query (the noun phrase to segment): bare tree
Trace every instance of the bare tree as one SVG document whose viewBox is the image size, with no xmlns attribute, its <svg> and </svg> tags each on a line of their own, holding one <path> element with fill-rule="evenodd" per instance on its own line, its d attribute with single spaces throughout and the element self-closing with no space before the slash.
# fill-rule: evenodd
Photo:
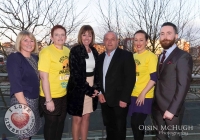
<svg viewBox="0 0 200 140">
<path fill-rule="evenodd" d="M 152 52 L 156 52 L 159 48 L 159 43 L 157 43 L 157 42 L 159 35 L 159 31 L 160 27 L 163 23 L 167 21 L 175 23 L 177 25 L 179 32 L 179 36 L 180 38 L 189 37 L 193 37 L 191 36 L 186 36 L 190 34 L 188 34 L 194 26 L 191 26 L 196 16 L 196 15 L 197 14 L 192 11 L 195 6 L 195 2 L 191 3 L 190 1 L 184 0 L 127 0 L 125 5 L 124 6 L 125 11 L 127 16 L 129 19 L 129 25 L 133 30 L 138 29 L 136 30 L 141 29 L 146 30 L 150 37 L 150 43 L 149 48 Z"/>
<path fill-rule="evenodd" d="M 97 7 L 99 15 L 98 18 L 96 18 L 97 23 L 100 25 L 101 31 L 99 35 L 98 35 L 101 39 L 102 41 L 103 34 L 108 31 L 113 31 L 117 33 L 119 40 L 119 45 L 123 45 L 124 38 L 128 36 L 129 38 L 130 36 L 130 35 L 128 31 L 125 31 L 126 27 L 126 25 L 124 21 L 123 12 L 123 10 L 121 6 L 122 1 L 113 0 L 109 0 L 103 1 L 98 0 L 96 4 L 97 4 Z M 131 48 L 130 52 L 132 50 Z"/>
<path fill-rule="evenodd" d="M 197 45 L 197 46 L 190 48 L 190 53 L 193 59 L 193 72 L 192 72 L 194 76 L 196 75 L 200 75 L 200 45 Z"/>
<path fill-rule="evenodd" d="M 111 0 L 103 1 L 98 0 L 97 7 L 99 14 L 97 21 L 99 23 L 101 30 L 100 34 L 102 34 L 102 28 L 104 31 L 109 30 L 115 31 L 119 37 L 121 42 L 127 38 L 131 39 L 133 37 L 133 33 L 137 30 L 142 29 L 146 31 L 149 35 L 150 39 L 150 44 L 148 47 L 153 53 L 160 49 L 160 46 L 158 40 L 160 27 L 164 22 L 168 21 L 172 22 L 176 24 L 179 30 L 179 37 L 187 39 L 187 41 L 190 41 L 190 44 L 194 44 L 192 42 L 196 41 L 199 37 L 195 35 L 200 32 L 200 28 L 194 25 L 194 19 L 198 16 L 197 14 L 198 12 L 193 10 L 195 7 L 195 2 L 191 3 L 186 0 L 129 0 L 123 1 Z M 131 52 L 132 48 L 125 48 Z"/>
<path fill-rule="evenodd" d="M 22 30 L 27 30 L 31 31 L 35 36 L 36 34 L 37 39 L 41 41 L 44 40 L 49 40 L 50 29 L 51 29 L 53 25 L 59 24 L 64 26 L 67 30 L 68 35 L 72 33 L 79 25 L 79 24 L 83 22 L 85 18 L 84 14 L 80 14 L 85 10 L 86 6 L 78 13 L 74 12 L 76 11 L 76 2 L 78 1 L 70 0 L 0 0 L 0 36 L 8 37 L 11 41 L 13 36 L 17 36 L 18 32 Z"/>
</svg>

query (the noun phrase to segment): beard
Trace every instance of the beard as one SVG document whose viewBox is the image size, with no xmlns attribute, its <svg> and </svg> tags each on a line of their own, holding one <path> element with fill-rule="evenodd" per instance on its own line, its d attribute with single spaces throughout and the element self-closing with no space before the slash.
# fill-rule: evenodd
<svg viewBox="0 0 200 140">
<path fill-rule="evenodd" d="M 175 43 L 176 39 L 175 38 L 172 40 L 165 39 L 160 41 L 161 46 L 165 49 L 170 49 L 168 48 L 173 47 L 171 46 Z"/>
</svg>

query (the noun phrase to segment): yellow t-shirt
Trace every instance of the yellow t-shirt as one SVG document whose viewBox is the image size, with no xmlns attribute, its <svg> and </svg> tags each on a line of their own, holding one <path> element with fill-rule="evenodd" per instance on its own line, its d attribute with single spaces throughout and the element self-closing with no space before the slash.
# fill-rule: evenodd
<svg viewBox="0 0 200 140">
<path fill-rule="evenodd" d="M 54 44 L 51 45 L 45 48 L 43 48 L 39 54 L 38 70 L 39 69 L 40 71 L 47 72 L 49 75 L 49 79 L 51 96 L 52 98 L 56 98 L 63 97 L 65 94 L 66 96 L 66 87 L 68 82 L 69 76 L 69 53 L 70 51 L 67 47 L 63 46 L 63 50 L 60 50 L 55 47 Z M 42 87 L 41 80 L 40 83 L 40 96 L 43 96 L 44 98 L 44 93 Z"/>
<path fill-rule="evenodd" d="M 158 59 L 156 55 L 151 52 L 147 50 L 144 51 L 144 52 L 140 54 L 136 53 L 134 54 L 134 58 L 136 66 L 136 82 L 134 88 L 132 92 L 132 96 L 138 97 L 141 92 L 146 86 L 150 79 L 150 74 L 156 72 L 156 68 Z M 154 94 L 154 87 L 146 94 L 145 98 L 153 98 Z"/>
</svg>

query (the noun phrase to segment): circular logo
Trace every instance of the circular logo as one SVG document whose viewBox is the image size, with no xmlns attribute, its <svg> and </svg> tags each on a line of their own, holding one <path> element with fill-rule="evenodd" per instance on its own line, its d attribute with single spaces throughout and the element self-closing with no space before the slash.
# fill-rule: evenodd
<svg viewBox="0 0 200 140">
<path fill-rule="evenodd" d="M 35 116 L 32 110 L 27 105 L 21 104 L 16 104 L 12 106 L 6 111 L 4 119 L 6 127 L 8 128 L 8 130 L 15 134 L 27 134 L 33 127 L 35 123 Z"/>
</svg>

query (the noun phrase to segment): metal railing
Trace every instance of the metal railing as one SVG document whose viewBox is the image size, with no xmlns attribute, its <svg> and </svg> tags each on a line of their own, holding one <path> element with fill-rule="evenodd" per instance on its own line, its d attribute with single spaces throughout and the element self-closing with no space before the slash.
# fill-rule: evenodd
<svg viewBox="0 0 200 140">
<path fill-rule="evenodd" d="M 200 139 L 200 119 L 198 119 L 200 115 L 200 84 L 198 85 L 191 85 L 186 98 L 186 108 L 183 121 L 184 124 L 188 125 L 190 124 L 194 126 L 195 130 L 189 133 L 188 135 L 192 137 L 194 136 L 198 138 L 197 139 L 191 138 L 189 139 L 195 140 Z M 89 131 L 88 134 L 88 140 L 102 140 L 106 137 L 105 128 L 103 125 L 103 121 L 102 121 L 100 105 L 99 105 L 98 109 L 93 113 L 91 114 Z M 8 83 L 4 83 L 8 75 L 5 73 L 0 73 L 0 93 L 3 104 L 3 110 L 0 110 L 1 112 L 0 118 L 3 118 L 3 114 L 5 114 L 6 109 L 4 108 L 7 108 L 9 103 L 9 89 L 10 87 Z M 71 126 L 72 124 L 72 117 L 68 114 L 65 123 L 65 127 L 63 135 L 63 140 L 72 140 Z M 8 136 L 9 140 L 16 140 L 16 137 L 8 131 L 7 132 L 5 127 L 5 129 L 4 130 L 5 125 L 2 123 L 0 123 L 0 132 L 2 132 L 6 131 Z M 127 140 L 129 139 L 133 139 L 132 131 L 130 125 L 130 117 L 128 117 L 127 122 Z M 145 138 L 145 140 L 155 139 L 154 138 L 155 134 L 150 131 L 146 131 Z M 38 135 L 34 136 L 33 137 L 32 139 L 42 140 L 43 138 L 43 128 L 39 131 Z M 144 125 L 151 125 L 151 119 L 149 115 Z M 187 138 L 185 135 L 183 140 Z"/>
</svg>

